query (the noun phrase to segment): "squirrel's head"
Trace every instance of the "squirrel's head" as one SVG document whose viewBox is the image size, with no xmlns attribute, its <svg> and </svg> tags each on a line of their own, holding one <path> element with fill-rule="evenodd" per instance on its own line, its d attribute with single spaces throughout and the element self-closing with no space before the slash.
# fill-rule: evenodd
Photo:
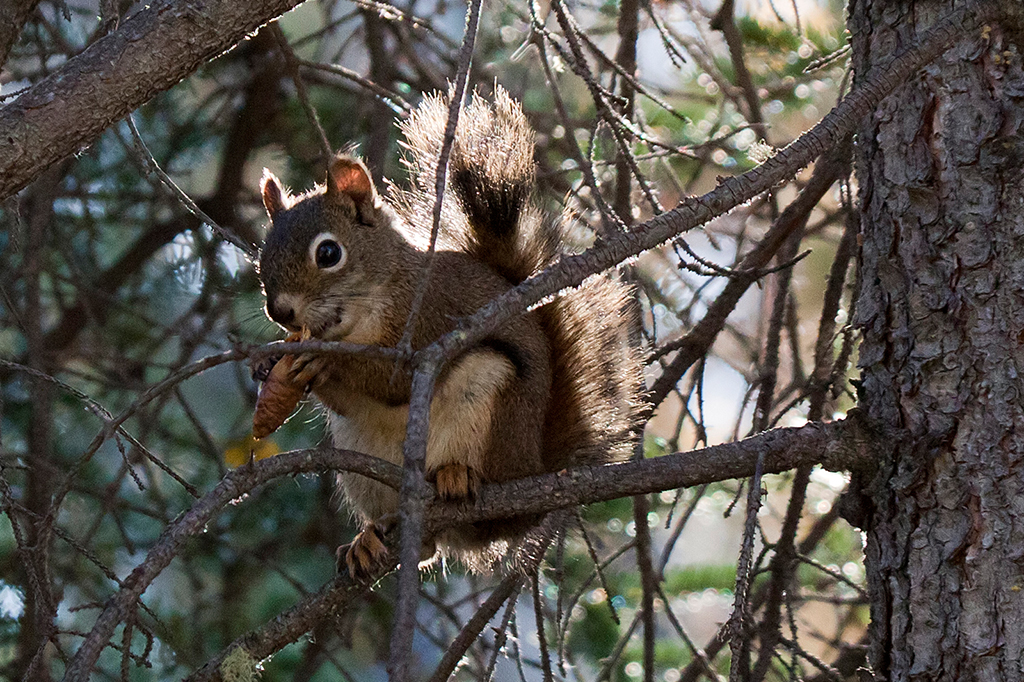
<svg viewBox="0 0 1024 682">
<path fill-rule="evenodd" d="M 381 200 L 365 165 L 359 159 L 339 154 L 331 161 L 325 185 L 298 197 L 292 197 L 271 172 L 265 171 L 261 186 L 262 199 L 271 221 L 259 259 L 259 274 L 265 289 L 267 316 L 291 332 L 306 328 L 317 338 L 365 343 L 377 343 L 375 317 L 391 266 L 390 247 L 396 236 L 391 224 L 391 212 Z"/>
</svg>

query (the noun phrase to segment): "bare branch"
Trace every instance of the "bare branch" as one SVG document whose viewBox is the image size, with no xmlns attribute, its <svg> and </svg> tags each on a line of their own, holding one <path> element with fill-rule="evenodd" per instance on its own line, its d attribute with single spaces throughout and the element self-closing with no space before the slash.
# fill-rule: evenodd
<svg viewBox="0 0 1024 682">
<path fill-rule="evenodd" d="M 759 244 L 745 256 L 738 269 L 739 274 L 731 279 L 699 322 L 685 336 L 659 349 L 659 354 L 679 350 L 678 354 L 663 370 L 651 389 L 649 398 L 652 409 L 660 404 L 692 365 L 707 353 L 728 317 L 742 296 L 757 278 L 756 271 L 765 266 L 793 232 L 802 228 L 815 207 L 834 182 L 848 170 L 850 161 L 849 148 L 818 161 L 810 180 L 797 197 L 782 213 Z"/>
<path fill-rule="evenodd" d="M 562 257 L 555 265 L 532 277 L 482 308 L 435 344 L 450 358 L 506 321 L 555 292 L 578 285 L 586 278 L 616 265 L 727 212 L 769 190 L 807 165 L 852 132 L 877 103 L 919 69 L 940 54 L 966 31 L 972 30 L 998 13 L 991 4 L 980 7 L 966 6 L 952 13 L 926 34 L 919 43 L 895 56 L 887 63 L 868 74 L 861 87 L 853 91 L 817 124 L 764 163 L 740 175 L 723 180 L 715 189 L 701 196 L 685 199 L 674 209 L 650 219 L 626 234 L 619 234 L 602 241 L 581 254 Z M 436 352 L 429 346 L 425 351 Z"/>
<path fill-rule="evenodd" d="M 424 506 L 422 495 L 425 485 L 424 475 L 431 399 L 441 364 L 434 362 L 427 356 L 419 356 L 427 360 L 418 365 L 413 377 L 406 439 L 403 446 L 404 470 L 400 510 L 402 539 L 398 599 L 388 668 L 392 680 L 403 682 L 409 678 L 409 661 L 411 657 L 419 583 L 418 561 L 421 550 Z M 460 51 L 456 82 L 451 92 L 446 126 L 435 173 L 435 199 L 428 257 L 420 274 L 403 335 L 398 345 L 401 351 L 411 351 L 412 336 L 433 269 L 435 248 L 440 229 L 443 198 L 450 155 L 469 75 L 479 23 L 482 0 L 473 0 L 467 9 L 465 33 Z"/>
<path fill-rule="evenodd" d="M 837 470 L 855 470 L 874 465 L 873 442 L 879 436 L 854 412 L 846 420 L 830 423 L 810 423 L 800 427 L 778 428 L 740 441 L 650 459 L 603 466 L 577 467 L 560 472 L 525 478 L 483 487 L 475 503 L 454 503 L 433 506 L 428 513 L 427 527 L 432 533 L 451 524 L 461 524 L 512 516 L 539 514 L 572 506 L 750 476 L 754 473 L 759 451 L 764 451 L 764 474 L 777 473 L 805 464 L 822 464 L 825 468 Z"/>
<path fill-rule="evenodd" d="M 39 4 L 40 0 L 9 0 L 0 6 L 0 67 L 6 62 L 10 50 L 35 7 Z"/>
<path fill-rule="evenodd" d="M 544 513 L 575 505 L 749 475 L 762 451 L 765 473 L 776 473 L 804 463 L 825 461 L 829 467 L 858 467 L 874 460 L 865 426 L 855 419 L 829 424 L 812 423 L 802 427 L 773 430 L 740 442 L 647 460 L 603 467 L 584 467 L 483 487 L 475 504 L 432 504 L 426 514 L 426 531 L 430 535 L 450 526 L 513 515 Z M 231 501 L 275 478 L 300 473 L 340 469 L 358 472 L 397 488 L 402 474 L 397 466 L 359 453 L 338 450 L 318 449 L 287 453 L 234 470 L 163 533 L 160 540 L 124 582 L 122 589 L 112 598 L 93 627 L 68 670 L 66 681 L 84 680 L 117 624 L 133 610 L 139 597 L 181 549 L 187 539 L 197 534 Z M 217 663 L 242 641 L 248 653 L 259 660 L 298 638 L 356 589 L 345 575 L 339 577 L 258 631 L 246 635 L 205 666 L 193 679 L 204 680 L 215 674 Z M 388 540 L 390 556 L 396 557 L 396 539 L 392 533 Z M 382 568 L 381 576 L 394 566 L 394 560 Z"/>
<path fill-rule="evenodd" d="M 301 0 L 262 0 L 241 4 L 228 0 L 162 0 L 147 6 L 58 70 L 0 110 L 0 200 L 20 190 L 48 166 L 92 143 L 104 130 L 161 91 L 170 88 L 212 58 L 229 49 L 261 25 L 300 4 Z"/>
<path fill-rule="evenodd" d="M 504 578 L 487 599 L 474 613 L 473 617 L 469 620 L 445 652 L 429 682 L 444 682 L 449 679 L 469 648 L 480 635 L 484 628 L 505 602 L 511 599 L 510 608 L 514 605 L 523 581 L 523 576 L 515 573 Z"/>
<path fill-rule="evenodd" d="M 117 625 L 131 614 L 143 592 L 179 552 L 188 539 L 202 532 L 208 523 L 232 501 L 275 478 L 299 473 L 338 469 L 354 471 L 397 487 L 398 467 L 366 455 L 347 451 L 319 449 L 292 452 L 243 466 L 229 473 L 216 488 L 201 499 L 186 513 L 162 533 L 160 539 L 143 560 L 125 580 L 122 589 L 109 601 L 68 667 L 64 682 L 85 682 L 90 678 L 92 668 Z M 294 634 L 300 637 L 306 630 Z"/>
</svg>

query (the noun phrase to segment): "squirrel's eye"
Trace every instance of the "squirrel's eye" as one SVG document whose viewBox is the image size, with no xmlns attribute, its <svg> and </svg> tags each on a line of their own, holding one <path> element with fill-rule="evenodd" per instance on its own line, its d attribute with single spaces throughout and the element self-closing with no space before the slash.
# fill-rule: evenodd
<svg viewBox="0 0 1024 682">
<path fill-rule="evenodd" d="M 334 270 L 343 265 L 346 258 L 345 248 L 328 234 L 322 234 L 317 236 L 312 245 L 311 251 L 312 259 L 318 268 L 324 270 Z"/>
<path fill-rule="evenodd" d="M 337 242 L 331 241 L 325 241 L 318 245 L 316 252 L 316 262 L 318 267 L 323 268 L 328 268 L 338 264 L 342 256 L 342 251 L 341 247 Z"/>
</svg>

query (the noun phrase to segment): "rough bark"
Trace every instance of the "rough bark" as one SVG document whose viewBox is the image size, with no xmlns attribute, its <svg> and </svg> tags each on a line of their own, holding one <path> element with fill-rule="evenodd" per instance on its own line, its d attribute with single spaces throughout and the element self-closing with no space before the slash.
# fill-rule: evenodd
<svg viewBox="0 0 1024 682">
<path fill-rule="evenodd" d="M 1024 680 L 1024 595 L 1020 561 L 1024 555 L 1024 401 L 1024 350 L 1024 166 L 1024 76 L 1019 55 L 1011 54 L 1003 28 L 994 22 L 979 32 L 966 32 L 955 46 L 884 101 L 862 127 L 857 143 L 863 238 L 857 324 L 863 331 L 861 400 L 870 417 L 906 434 L 893 442 L 868 493 L 873 507 L 867 521 L 866 561 L 872 597 L 871 663 L 877 680 Z M 861 75 L 950 11 L 952 3 L 933 0 L 856 0 L 849 6 L 855 71 Z"/>
<path fill-rule="evenodd" d="M 0 5 L 0 66 L 5 63 L 12 47 L 22 30 L 26 22 L 41 0 L 7 0 Z"/>
<path fill-rule="evenodd" d="M 209 60 L 227 50 L 263 24 L 298 5 L 303 0 L 259 0 L 243 3 L 227 0 L 166 0 L 148 5 L 68 63 L 0 110 L 0 200 L 18 191 L 51 164 L 76 152 L 88 145 L 109 126 L 163 90 L 171 87 Z"/>
</svg>

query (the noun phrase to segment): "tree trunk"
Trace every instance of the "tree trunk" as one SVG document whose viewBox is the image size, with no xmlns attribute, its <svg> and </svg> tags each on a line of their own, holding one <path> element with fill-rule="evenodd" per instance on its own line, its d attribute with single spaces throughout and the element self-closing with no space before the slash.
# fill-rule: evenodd
<svg viewBox="0 0 1024 682">
<path fill-rule="evenodd" d="M 862 405 L 872 417 L 904 433 L 880 460 L 880 472 L 867 492 L 872 503 L 867 525 L 866 564 L 872 601 L 871 663 L 877 680 L 1024 680 L 1024 324 L 1024 81 L 1020 57 L 997 24 L 963 36 L 948 52 L 883 102 L 862 128 L 857 142 L 863 240 L 856 324 L 861 328 Z M 953 7 L 951 2 L 931 0 L 852 0 L 849 11 L 855 70 L 859 77 L 895 51 L 909 47 L 922 32 Z"/>
</svg>

